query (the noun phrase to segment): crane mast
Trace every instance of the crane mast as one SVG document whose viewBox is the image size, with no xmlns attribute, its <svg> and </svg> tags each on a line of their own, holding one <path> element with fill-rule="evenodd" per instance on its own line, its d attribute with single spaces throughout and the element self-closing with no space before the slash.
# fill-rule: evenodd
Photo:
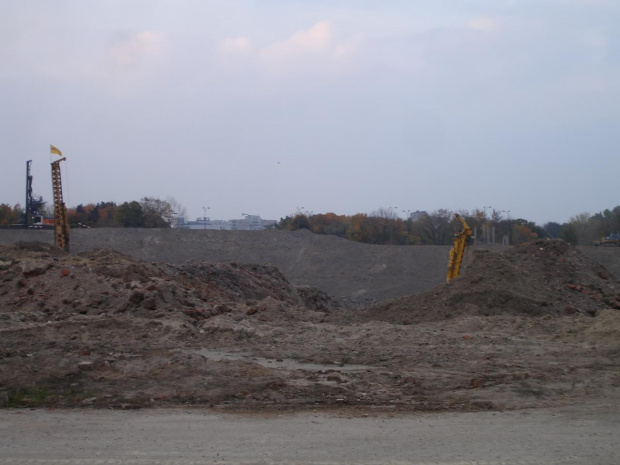
<svg viewBox="0 0 620 465">
<path fill-rule="evenodd" d="M 66 207 L 63 200 L 62 185 L 60 162 L 67 159 L 64 157 L 51 163 L 52 181 L 54 204 L 54 223 L 55 245 L 60 248 L 61 248 L 69 253 L 69 225 L 67 219 Z"/>
</svg>

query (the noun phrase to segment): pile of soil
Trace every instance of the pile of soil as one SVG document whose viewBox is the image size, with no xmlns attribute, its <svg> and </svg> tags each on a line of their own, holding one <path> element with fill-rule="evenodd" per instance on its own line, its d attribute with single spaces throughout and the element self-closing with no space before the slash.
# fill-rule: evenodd
<svg viewBox="0 0 620 465">
<path fill-rule="evenodd" d="M 512 248 L 501 254 L 493 253 L 487 250 L 474 250 L 472 259 L 462 276 L 425 293 L 390 300 L 361 311 L 360 318 L 367 320 L 376 320 L 392 322 L 417 323 L 425 321 L 436 321 L 464 315 L 492 315 L 505 314 L 540 316 L 545 315 L 558 316 L 563 314 L 582 313 L 594 316 L 600 311 L 607 309 L 620 310 L 620 288 L 614 277 L 601 265 L 593 262 L 583 253 L 561 240 L 539 240 Z"/>
<path fill-rule="evenodd" d="M 246 410 L 340 408 L 399 410 L 496 409 L 546 406 L 618 398 L 620 393 L 620 317 L 617 280 L 599 265 L 561 241 L 538 241 L 499 254 L 477 251 L 461 277 L 423 294 L 405 297 L 363 310 L 341 307 L 320 289 L 292 286 L 274 265 L 199 262 L 179 265 L 141 261 L 108 249 L 70 255 L 44 244 L 18 244 L 0 247 L 0 406 L 72 406 L 129 408 L 168 405 L 198 405 Z"/>
</svg>

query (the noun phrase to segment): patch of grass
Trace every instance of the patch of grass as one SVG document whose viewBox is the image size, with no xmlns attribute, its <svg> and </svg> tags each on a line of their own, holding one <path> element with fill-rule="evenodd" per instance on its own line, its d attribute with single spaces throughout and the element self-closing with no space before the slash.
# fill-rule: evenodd
<svg viewBox="0 0 620 465">
<path fill-rule="evenodd" d="M 10 408 L 23 407 L 30 407 L 37 406 L 44 403 L 49 400 L 52 395 L 48 390 L 39 387 L 35 387 L 31 389 L 14 389 L 7 392 L 8 396 L 8 400 L 3 403 L 0 407 Z"/>
</svg>

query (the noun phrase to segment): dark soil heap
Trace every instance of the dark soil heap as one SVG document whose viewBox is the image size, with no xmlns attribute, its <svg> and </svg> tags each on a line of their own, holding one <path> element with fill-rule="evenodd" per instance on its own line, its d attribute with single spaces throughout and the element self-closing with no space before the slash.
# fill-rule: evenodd
<svg viewBox="0 0 620 465">
<path fill-rule="evenodd" d="M 425 321 L 435 321 L 461 315 L 525 314 L 534 316 L 545 315 L 560 315 L 566 313 L 584 313 L 594 316 L 599 311 L 607 308 L 620 309 L 620 287 L 614 277 L 602 266 L 589 260 L 585 255 L 562 240 L 539 240 L 515 247 L 501 254 L 493 253 L 486 250 L 475 250 L 471 262 L 458 278 L 424 293 L 391 300 L 372 307 L 360 312 L 360 319 L 408 323 L 417 323 Z"/>
</svg>

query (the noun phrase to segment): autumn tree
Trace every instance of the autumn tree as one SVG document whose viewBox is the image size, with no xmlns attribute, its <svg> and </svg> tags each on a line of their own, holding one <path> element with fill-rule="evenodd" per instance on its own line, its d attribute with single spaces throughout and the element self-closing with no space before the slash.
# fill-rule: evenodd
<svg viewBox="0 0 620 465">
<path fill-rule="evenodd" d="M 346 237 L 351 240 L 359 242 L 372 243 L 373 239 L 368 220 L 368 216 L 365 214 L 357 214 L 350 217 L 349 223 L 346 234 Z"/>
<path fill-rule="evenodd" d="M 4 203 L 0 205 L 0 226 L 5 226 L 12 225 L 20 223 L 20 219 L 23 214 L 20 204 L 16 204 L 13 208 L 8 204 Z"/>
<path fill-rule="evenodd" d="M 117 207 L 116 203 L 112 202 L 100 202 L 94 206 L 98 213 L 98 218 L 95 225 L 97 227 L 113 227 L 117 226 L 116 217 L 116 213 Z"/>
<path fill-rule="evenodd" d="M 535 229 L 535 224 L 524 219 L 517 219 L 513 220 L 512 231 L 512 237 L 515 244 L 520 244 L 528 242 L 535 240 L 540 236 L 536 231 L 532 230 Z"/>
<path fill-rule="evenodd" d="M 349 222 L 349 217 L 342 215 L 337 215 L 331 212 L 326 214 L 321 214 L 311 215 L 308 219 L 311 229 L 314 233 L 335 235 L 341 237 L 345 237 Z"/>
<path fill-rule="evenodd" d="M 158 198 L 150 197 L 145 197 L 141 199 L 140 203 L 144 217 L 144 227 L 149 228 L 167 228 L 172 226 L 175 221 L 175 213 L 169 203 Z"/>
</svg>

